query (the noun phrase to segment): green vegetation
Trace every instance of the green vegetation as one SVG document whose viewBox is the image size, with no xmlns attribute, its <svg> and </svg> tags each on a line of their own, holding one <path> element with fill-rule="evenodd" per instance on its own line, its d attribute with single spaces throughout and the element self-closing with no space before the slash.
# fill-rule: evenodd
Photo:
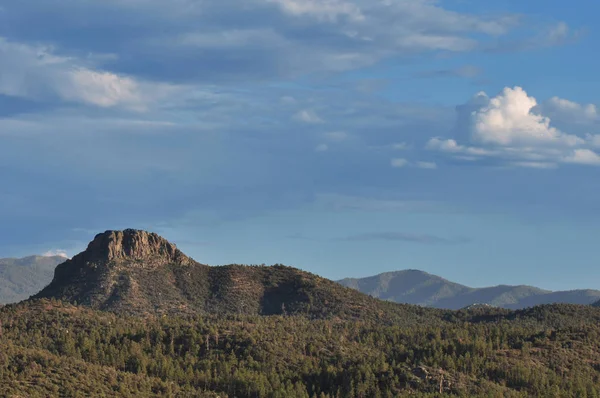
<svg viewBox="0 0 600 398">
<path fill-rule="evenodd" d="M 0 309 L 2 332 L 0 339 L 0 383 L 6 396 L 44 397 L 49 396 L 176 396 L 265 397 L 393 397 L 415 394 L 419 396 L 598 397 L 600 392 L 600 308 L 569 305 L 544 306 L 518 312 L 479 309 L 443 314 L 433 311 L 419 319 L 399 326 L 339 319 L 310 319 L 304 316 L 250 316 L 246 315 L 210 316 L 172 316 L 137 318 L 92 310 L 53 300 L 34 300 Z"/>
</svg>

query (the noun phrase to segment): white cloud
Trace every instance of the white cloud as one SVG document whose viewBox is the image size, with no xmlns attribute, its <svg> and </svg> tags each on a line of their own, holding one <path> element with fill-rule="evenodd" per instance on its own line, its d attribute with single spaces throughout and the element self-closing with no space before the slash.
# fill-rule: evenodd
<svg viewBox="0 0 600 398">
<path fill-rule="evenodd" d="M 81 68 L 70 73 L 70 80 L 72 84 L 70 88 L 58 88 L 65 99 L 80 101 L 85 102 L 103 107 L 110 107 L 122 103 L 139 104 L 141 101 L 138 85 L 133 79 L 119 76 L 108 72 L 97 72 Z"/>
<path fill-rule="evenodd" d="M 0 93 L 11 96 L 42 100 L 50 100 L 54 97 L 58 97 L 62 100 L 83 103 L 100 107 L 120 107 L 143 111 L 148 103 L 175 91 L 175 87 L 164 84 L 141 83 L 130 77 L 120 76 L 111 72 L 97 71 L 86 65 L 86 61 L 64 56 L 56 55 L 52 48 L 40 46 L 36 47 L 8 41 L 0 37 L 0 58 L 4 61 L 0 62 Z"/>
<path fill-rule="evenodd" d="M 310 110 L 301 110 L 295 114 L 293 118 L 298 121 L 305 123 L 312 124 L 322 123 L 323 121 L 314 111 Z"/>
<path fill-rule="evenodd" d="M 400 158 L 393 158 L 391 161 L 391 166 L 395 168 L 402 168 L 408 165 L 409 163 L 406 159 Z"/>
<path fill-rule="evenodd" d="M 577 149 L 573 151 L 573 153 L 568 155 L 563 158 L 563 161 L 567 163 L 573 163 L 587 165 L 592 165 L 596 166 L 600 165 L 600 155 L 589 149 Z"/>
<path fill-rule="evenodd" d="M 478 93 L 465 105 L 458 107 L 460 121 L 467 117 L 468 122 L 459 123 L 459 132 L 468 142 L 463 144 L 452 138 L 433 137 L 426 144 L 426 149 L 441 152 L 457 159 L 474 161 L 486 158 L 493 158 L 512 166 L 534 168 L 553 168 L 560 163 L 569 163 L 587 165 L 600 165 L 600 156 L 588 147 L 600 147 L 600 135 L 588 134 L 584 137 L 566 133 L 553 126 L 550 117 L 540 113 L 546 111 L 561 112 L 573 119 L 578 116 L 596 117 L 596 108 L 591 105 L 583 106 L 574 102 L 554 97 L 540 105 L 520 87 L 510 88 L 506 87 L 497 97 L 490 98 L 483 92 Z M 467 129 L 466 134 L 462 134 L 461 129 Z"/>
<path fill-rule="evenodd" d="M 452 139 L 443 139 L 438 137 L 434 137 L 429 140 L 426 145 L 426 149 L 435 150 L 443 152 L 460 154 L 464 154 L 472 156 L 487 156 L 492 155 L 494 151 L 482 148 L 459 145 L 456 140 Z"/>
<path fill-rule="evenodd" d="M 50 250 L 42 254 L 43 257 L 52 257 L 57 256 L 65 258 L 65 259 L 69 259 L 70 257 L 68 256 L 66 251 L 61 249 L 56 249 L 54 250 Z"/>
<path fill-rule="evenodd" d="M 472 136 L 474 140 L 486 144 L 510 145 L 519 144 L 554 144 L 572 146 L 580 145 L 584 141 L 578 136 L 565 134 L 550 125 L 550 118 L 531 112 L 537 105 L 536 99 L 530 96 L 520 87 L 510 88 L 506 87 L 502 93 L 490 100 L 488 105 L 473 113 L 472 122 Z"/>
</svg>

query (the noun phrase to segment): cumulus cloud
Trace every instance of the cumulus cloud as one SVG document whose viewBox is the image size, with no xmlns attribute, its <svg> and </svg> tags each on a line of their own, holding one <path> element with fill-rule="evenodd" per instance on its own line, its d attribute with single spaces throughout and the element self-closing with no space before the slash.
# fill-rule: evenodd
<svg viewBox="0 0 600 398">
<path fill-rule="evenodd" d="M 555 96 L 541 105 L 521 87 L 507 88 L 491 99 L 484 92 L 477 93 L 467 104 L 458 107 L 458 136 L 468 142 L 462 143 L 453 138 L 432 137 L 426 144 L 426 149 L 442 152 L 463 160 L 477 160 L 485 158 L 496 158 L 518 167 L 542 168 L 554 168 L 557 163 L 573 163 L 587 165 L 598 165 L 598 155 L 591 148 L 600 142 L 596 135 L 589 134 L 584 137 L 564 132 L 553 126 L 550 117 L 539 112 L 547 110 L 568 114 L 572 118 L 579 116 L 596 117 L 596 108 L 592 105 L 584 106 Z"/>
<path fill-rule="evenodd" d="M 554 144 L 570 146 L 575 146 L 580 144 L 584 141 L 577 136 L 565 134 L 550 125 L 550 118 L 531 112 L 537 105 L 536 98 L 529 96 L 521 87 L 507 88 L 506 87 L 502 93 L 490 99 L 488 105 L 472 114 L 472 136 L 474 140 L 486 144 L 510 145 L 545 144 Z"/>
</svg>

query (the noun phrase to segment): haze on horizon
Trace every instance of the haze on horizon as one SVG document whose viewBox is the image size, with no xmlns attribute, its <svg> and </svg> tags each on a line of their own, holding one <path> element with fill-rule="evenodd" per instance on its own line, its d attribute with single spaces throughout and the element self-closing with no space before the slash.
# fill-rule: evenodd
<svg viewBox="0 0 600 398">
<path fill-rule="evenodd" d="M 196 0 L 156 1 L 0 0 L 0 257 L 16 257 L 39 253 L 77 254 L 97 233 L 110 229 L 138 228 L 157 232 L 202 263 L 285 263 L 333 279 L 367 276 L 399 269 L 419 269 L 474 287 L 502 284 L 526 284 L 554 290 L 598 288 L 597 246 L 600 233 L 600 115 L 598 105 L 600 55 L 594 48 L 600 37 L 595 18 L 600 12 L 599 2 L 573 2 L 567 10 L 560 1 L 497 2 L 406 0 L 266 0 L 202 2 Z"/>
</svg>

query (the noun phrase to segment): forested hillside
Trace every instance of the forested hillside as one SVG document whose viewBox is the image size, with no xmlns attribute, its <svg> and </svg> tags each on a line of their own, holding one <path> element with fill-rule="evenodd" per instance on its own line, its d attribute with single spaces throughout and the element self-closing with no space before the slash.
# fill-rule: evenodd
<svg viewBox="0 0 600 398">
<path fill-rule="evenodd" d="M 597 397 L 600 391 L 600 308 L 568 305 L 546 306 L 518 312 L 473 310 L 451 313 L 441 320 L 433 313 L 430 318 L 399 327 L 371 322 L 346 321 L 333 319 L 311 320 L 303 316 L 212 316 L 131 318 L 88 309 L 52 300 L 36 300 L 0 308 L 1 335 L 0 340 L 0 382 L 5 396 L 45 397 L 50 396 L 88 397 L 93 396 L 141 397 L 156 396 L 187 397 L 362 397 L 437 396 L 528 397 L 532 396 Z"/>
</svg>

